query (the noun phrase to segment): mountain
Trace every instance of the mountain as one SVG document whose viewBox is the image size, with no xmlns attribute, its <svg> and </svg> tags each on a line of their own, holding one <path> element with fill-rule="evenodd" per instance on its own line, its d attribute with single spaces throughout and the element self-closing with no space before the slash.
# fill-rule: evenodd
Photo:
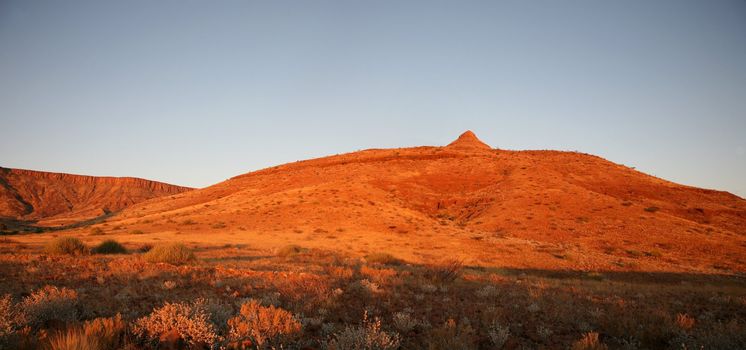
<svg viewBox="0 0 746 350">
<path fill-rule="evenodd" d="M 126 177 L 100 177 L 4 168 L 0 167 L 0 218 L 5 224 L 22 222 L 42 226 L 54 226 L 67 225 L 100 217 L 123 209 L 133 204 L 157 197 L 175 194 L 190 190 L 190 188 L 136 178 Z"/>
<path fill-rule="evenodd" d="M 178 239 L 231 244 L 241 242 L 268 248 L 289 244 L 336 249 L 360 255 L 384 251 L 409 261 L 429 261 L 451 257 L 482 266 L 665 271 L 746 271 L 746 200 L 729 193 L 679 185 L 588 154 L 556 151 L 515 151 L 490 148 L 469 131 L 445 147 L 423 147 L 368 150 L 281 165 L 241 175 L 210 187 L 160 198 L 129 207 L 110 221 L 151 232 L 185 234 Z"/>
</svg>

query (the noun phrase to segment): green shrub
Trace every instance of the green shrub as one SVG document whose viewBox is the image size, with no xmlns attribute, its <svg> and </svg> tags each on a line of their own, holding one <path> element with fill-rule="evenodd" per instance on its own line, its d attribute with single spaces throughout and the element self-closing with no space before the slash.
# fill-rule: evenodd
<svg viewBox="0 0 746 350">
<path fill-rule="evenodd" d="M 365 257 L 367 262 L 374 264 L 393 265 L 397 265 L 401 263 L 401 261 L 390 254 L 386 253 L 372 253 Z"/>
<path fill-rule="evenodd" d="M 300 247 L 302 246 L 292 244 L 281 248 L 277 251 L 277 256 L 284 257 L 288 257 L 297 255 L 307 251 L 307 249 Z"/>
<path fill-rule="evenodd" d="M 127 252 L 126 248 L 118 242 L 114 240 L 109 239 L 104 241 L 97 246 L 92 249 L 92 252 L 96 254 L 126 254 Z"/>
<path fill-rule="evenodd" d="M 195 260 L 194 253 L 186 246 L 180 243 L 172 243 L 168 244 L 164 244 L 156 246 L 143 255 L 147 262 L 159 262 L 177 265 L 184 264 Z"/>
<path fill-rule="evenodd" d="M 62 255 L 66 254 L 71 255 L 82 255 L 86 254 L 90 251 L 87 246 L 77 238 L 73 237 L 57 237 L 47 243 L 45 247 L 45 251 L 50 254 L 55 254 Z"/>
</svg>

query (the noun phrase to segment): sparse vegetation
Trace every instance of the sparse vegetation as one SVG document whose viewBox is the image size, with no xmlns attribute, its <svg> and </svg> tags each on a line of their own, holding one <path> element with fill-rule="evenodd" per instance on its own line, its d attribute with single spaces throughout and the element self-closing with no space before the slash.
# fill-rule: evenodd
<svg viewBox="0 0 746 350">
<path fill-rule="evenodd" d="M 99 227 L 95 227 L 91 229 L 89 235 L 94 236 L 96 236 L 105 235 L 105 231 L 101 228 Z"/>
<path fill-rule="evenodd" d="M 133 230 L 132 231 L 131 229 L 130 234 L 136 235 L 140 235 L 144 234 L 144 231 L 137 229 Z"/>
<path fill-rule="evenodd" d="M 63 255 L 81 255 L 88 254 L 89 250 L 87 246 L 79 239 L 74 237 L 65 236 L 63 237 L 58 237 L 51 240 L 47 243 L 45 247 L 45 251 L 50 254 Z"/>
<path fill-rule="evenodd" d="M 144 254 L 145 261 L 156 263 L 167 263 L 175 265 L 179 265 L 189 263 L 195 260 L 195 256 L 191 249 L 180 243 L 170 243 L 159 245 L 154 247 Z"/>
<path fill-rule="evenodd" d="M 115 240 L 110 239 L 104 241 L 92 249 L 92 253 L 97 254 L 126 254 L 127 252 L 126 248 L 121 244 Z"/>
</svg>

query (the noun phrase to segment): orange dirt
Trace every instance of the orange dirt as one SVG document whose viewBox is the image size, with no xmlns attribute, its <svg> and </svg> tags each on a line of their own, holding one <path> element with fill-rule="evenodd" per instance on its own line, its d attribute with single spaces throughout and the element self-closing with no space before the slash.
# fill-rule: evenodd
<svg viewBox="0 0 746 350">
<path fill-rule="evenodd" d="M 511 151 L 491 148 L 468 131 L 446 147 L 421 147 L 394 149 L 374 149 L 287 164 L 241 175 L 207 188 L 161 197 L 133 205 L 108 220 L 108 225 L 127 242 L 181 241 L 214 245 L 246 243 L 263 250 L 293 244 L 340 251 L 361 256 L 384 251 L 409 262 L 429 262 L 458 257 L 470 265 L 521 268 L 722 273 L 743 273 L 746 269 L 746 200 L 729 193 L 685 186 L 666 181 L 592 155 L 573 152 L 545 151 Z M 138 230 L 146 234 L 126 234 Z"/>
<path fill-rule="evenodd" d="M 139 202 L 156 197 L 175 194 L 190 190 L 189 188 L 136 178 L 97 177 L 16 169 L 0 168 L 0 221 L 17 221 L 34 222 L 40 226 L 58 226 L 91 219 L 117 211 Z"/>
</svg>

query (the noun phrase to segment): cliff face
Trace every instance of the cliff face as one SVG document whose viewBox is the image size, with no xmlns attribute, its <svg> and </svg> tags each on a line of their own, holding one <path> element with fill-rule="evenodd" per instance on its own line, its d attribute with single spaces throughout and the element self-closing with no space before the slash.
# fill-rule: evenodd
<svg viewBox="0 0 746 350">
<path fill-rule="evenodd" d="M 16 169 L 0 168 L 0 218 L 15 220 L 55 220 L 62 223 L 86 220 L 111 212 L 118 211 L 133 204 L 157 197 L 175 194 L 190 190 L 190 188 L 137 178 L 125 177 L 99 177 Z"/>
</svg>

